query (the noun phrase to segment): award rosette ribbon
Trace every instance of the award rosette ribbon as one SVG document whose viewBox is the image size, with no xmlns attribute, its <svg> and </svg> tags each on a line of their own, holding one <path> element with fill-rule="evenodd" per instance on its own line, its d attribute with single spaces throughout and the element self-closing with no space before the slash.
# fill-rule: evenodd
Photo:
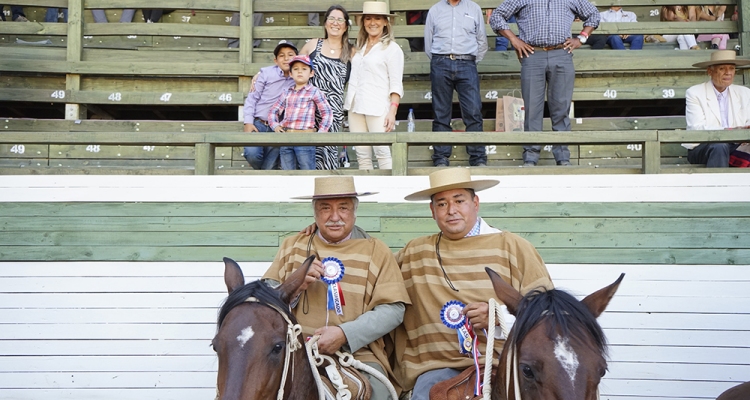
<svg viewBox="0 0 750 400">
<path fill-rule="evenodd" d="M 462 312 L 465 305 L 459 301 L 455 300 L 450 300 L 442 307 L 440 317 L 444 325 L 451 329 L 457 330 L 459 349 L 462 354 L 471 354 L 473 347 L 473 332 L 469 329 L 468 322 Z"/>
<path fill-rule="evenodd" d="M 328 303 L 327 308 L 330 310 L 335 310 L 338 315 L 343 315 L 343 307 L 345 304 L 343 292 L 338 282 L 343 278 L 345 270 L 342 261 L 334 257 L 326 257 L 321 261 L 324 272 L 320 279 L 328 285 Z"/>
</svg>

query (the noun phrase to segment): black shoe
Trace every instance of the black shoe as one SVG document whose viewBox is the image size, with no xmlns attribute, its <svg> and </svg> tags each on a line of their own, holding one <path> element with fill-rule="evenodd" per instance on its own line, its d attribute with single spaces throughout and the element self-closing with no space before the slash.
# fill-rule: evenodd
<svg viewBox="0 0 750 400">
<path fill-rule="evenodd" d="M 534 162 L 530 161 L 526 161 L 525 163 L 524 161 L 523 167 L 535 167 L 537 164 Z"/>
<path fill-rule="evenodd" d="M 717 44 L 712 44 L 711 46 L 711 50 L 712 49 L 716 50 L 720 48 L 719 47 Z"/>
<path fill-rule="evenodd" d="M 471 166 L 476 167 L 486 167 L 487 165 L 487 164 L 483 162 L 479 162 L 474 165 Z"/>
<path fill-rule="evenodd" d="M 557 161 L 557 165 L 562 166 L 572 166 L 571 162 L 569 161 L 559 161 L 558 163 Z"/>
<path fill-rule="evenodd" d="M 432 164 L 436 167 L 448 167 L 449 165 L 448 161 L 442 160 L 438 160 L 440 161 L 436 161 Z"/>
</svg>

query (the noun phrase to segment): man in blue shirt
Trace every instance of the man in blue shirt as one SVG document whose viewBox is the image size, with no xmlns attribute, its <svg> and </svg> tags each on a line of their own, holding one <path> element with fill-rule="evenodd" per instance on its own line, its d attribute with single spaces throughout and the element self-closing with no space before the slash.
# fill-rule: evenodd
<svg viewBox="0 0 750 400">
<path fill-rule="evenodd" d="M 575 75 L 572 57 L 572 51 L 585 43 L 588 37 L 599 24 L 600 15 L 596 7 L 585 0 L 506 0 L 491 14 L 490 25 L 494 31 L 509 39 L 510 43 L 516 51 L 521 63 L 521 87 L 525 108 L 524 131 L 542 131 L 545 95 L 546 94 L 553 131 L 570 131 L 569 115 L 572 99 Z M 526 145 L 524 149 L 524 166 L 535 166 L 539 162 L 541 145 Z M 554 145 L 552 150 L 557 165 L 570 166 L 570 153 L 566 145 Z M 571 38 L 571 27 L 575 17 L 580 17 L 584 21 L 584 28 L 577 38 Z M 507 22 L 512 16 L 516 16 L 519 33 L 518 37 L 510 30 Z"/>
<path fill-rule="evenodd" d="M 479 6 L 471 0 L 440 0 L 429 9 L 425 25 L 425 51 L 430 61 L 430 74 L 434 119 L 432 128 L 434 132 L 452 132 L 451 124 L 453 91 L 457 91 L 463 121 L 466 126 L 466 131 L 483 131 L 483 122 L 481 110 L 481 99 L 479 91 L 479 77 L 476 65 L 482 60 L 488 48 L 483 13 Z M 487 162 L 485 145 L 474 145 L 466 147 L 471 166 L 485 166 Z M 435 145 L 432 158 L 434 166 L 448 166 L 452 150 L 451 145 Z"/>
</svg>

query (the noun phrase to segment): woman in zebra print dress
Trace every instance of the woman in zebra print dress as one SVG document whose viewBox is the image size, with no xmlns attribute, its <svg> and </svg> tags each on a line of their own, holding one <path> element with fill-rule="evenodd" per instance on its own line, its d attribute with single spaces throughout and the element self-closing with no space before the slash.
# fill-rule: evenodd
<svg viewBox="0 0 750 400">
<path fill-rule="evenodd" d="M 330 132 L 339 132 L 342 128 L 344 116 L 344 89 L 349 77 L 353 47 L 349 42 L 348 35 L 350 24 L 348 12 L 341 5 L 334 5 L 329 8 L 325 15 L 325 38 L 310 39 L 299 53 L 309 55 L 314 65 L 315 75 L 310 79 L 310 83 L 318 88 L 324 93 L 333 112 L 333 122 Z M 316 169 L 321 170 L 337 169 L 339 164 L 337 146 L 323 146 L 316 149 Z"/>
</svg>

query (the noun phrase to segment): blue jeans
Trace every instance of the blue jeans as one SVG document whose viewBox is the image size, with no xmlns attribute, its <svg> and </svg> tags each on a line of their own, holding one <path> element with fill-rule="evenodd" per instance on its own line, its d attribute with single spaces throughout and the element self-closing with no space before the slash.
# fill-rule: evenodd
<svg viewBox="0 0 750 400">
<path fill-rule="evenodd" d="M 644 39 L 644 35 L 629 35 L 626 39 L 622 39 L 619 35 L 609 35 L 607 38 L 607 43 L 612 49 L 625 50 L 624 43 L 630 43 L 630 50 L 639 50 L 643 48 Z"/>
<path fill-rule="evenodd" d="M 279 147 L 263 146 L 259 146 L 255 147 L 249 146 L 244 148 L 243 155 L 253 169 L 258 170 L 269 170 L 276 169 L 279 164 Z M 261 120 L 255 117 L 253 124 L 261 133 L 269 132 L 273 132 L 273 130 Z"/>
<path fill-rule="evenodd" d="M 49 7 L 51 8 L 47 8 L 47 9 L 44 22 L 58 22 L 58 20 L 59 8 L 55 8 Z M 67 8 L 63 8 L 64 20 L 64 22 L 68 22 L 68 10 Z"/>
<path fill-rule="evenodd" d="M 467 131 L 483 132 L 482 106 L 479 88 L 479 78 L 475 61 L 469 60 L 452 60 L 445 56 L 433 55 L 431 60 L 430 71 L 433 110 L 435 116 L 432 126 L 433 132 L 448 132 L 452 131 L 451 125 L 453 93 L 454 89 L 458 94 L 461 115 Z M 451 145 L 434 145 L 433 165 L 449 165 L 452 149 Z M 485 145 L 465 146 L 469 157 L 470 165 L 487 162 Z"/>
<path fill-rule="evenodd" d="M 281 168 L 284 170 L 295 170 L 299 168 L 301 170 L 315 170 L 316 168 L 315 160 L 316 146 L 281 146 L 279 152 L 281 163 Z"/>
<path fill-rule="evenodd" d="M 458 370 L 450 368 L 443 368 L 427 371 L 417 377 L 413 390 L 411 400 L 429 400 L 429 392 L 434 385 L 445 380 L 451 379 L 461 373 L 461 370 Z"/>
</svg>

